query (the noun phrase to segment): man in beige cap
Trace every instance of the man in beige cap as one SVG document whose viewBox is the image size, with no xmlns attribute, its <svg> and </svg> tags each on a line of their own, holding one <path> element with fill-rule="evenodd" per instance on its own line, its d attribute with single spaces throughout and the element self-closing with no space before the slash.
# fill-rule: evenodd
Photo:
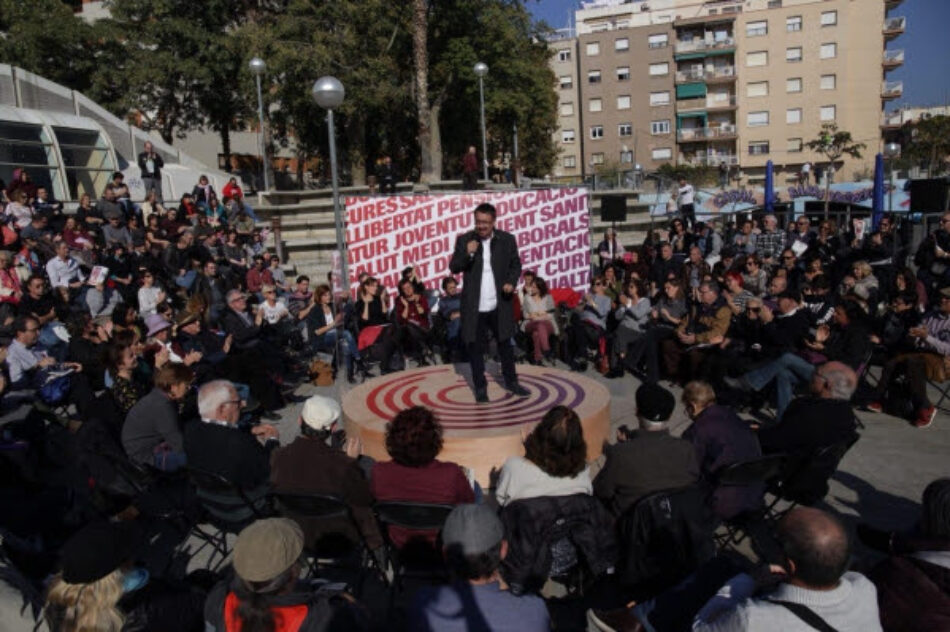
<svg viewBox="0 0 950 632">
<path fill-rule="evenodd" d="M 254 522 L 239 533 L 233 552 L 234 577 L 218 584 L 210 593 L 205 604 L 205 630 L 219 632 L 229 632 L 258 625 L 255 629 L 294 630 L 301 632 L 315 632 L 319 630 L 367 630 L 365 614 L 345 592 L 323 588 L 314 592 L 311 584 L 300 580 L 300 561 L 303 550 L 303 535 L 299 526 L 288 518 L 269 518 Z"/>
<path fill-rule="evenodd" d="M 306 492 L 336 495 L 350 506 L 360 531 L 371 549 L 382 547 L 382 541 L 371 508 L 373 500 L 366 477 L 357 460 L 361 451 L 361 443 L 355 436 L 347 439 L 342 450 L 331 446 L 331 439 L 339 428 L 342 409 L 337 401 L 320 395 L 315 395 L 306 400 L 299 416 L 300 434 L 292 443 L 275 451 L 271 459 L 271 480 L 275 492 Z M 316 547 L 328 537 L 342 535 L 352 542 L 359 542 L 359 535 L 349 521 L 342 519 L 338 521 L 300 519 L 309 547 Z"/>
</svg>

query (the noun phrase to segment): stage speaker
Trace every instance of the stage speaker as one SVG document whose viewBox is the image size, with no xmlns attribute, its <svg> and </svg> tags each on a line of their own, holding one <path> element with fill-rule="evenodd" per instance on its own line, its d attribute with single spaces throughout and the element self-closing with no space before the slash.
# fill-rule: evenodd
<svg viewBox="0 0 950 632">
<path fill-rule="evenodd" d="M 605 195 L 601 197 L 601 222 L 625 222 L 627 211 L 627 199 L 625 195 Z"/>
<path fill-rule="evenodd" d="M 936 178 L 932 179 L 922 179 L 912 180 L 910 186 L 910 211 L 915 212 L 942 212 L 946 208 L 948 193 L 950 193 L 950 181 L 945 178 Z"/>
</svg>

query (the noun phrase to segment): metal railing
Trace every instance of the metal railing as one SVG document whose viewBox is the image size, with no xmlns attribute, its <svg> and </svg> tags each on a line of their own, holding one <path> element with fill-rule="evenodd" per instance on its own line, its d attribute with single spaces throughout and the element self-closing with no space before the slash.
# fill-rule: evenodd
<svg viewBox="0 0 950 632">
<path fill-rule="evenodd" d="M 682 112 L 696 110 L 702 110 L 722 108 L 735 106 L 737 102 L 736 95 L 730 95 L 726 98 L 714 99 L 712 94 L 707 96 L 688 99 L 676 100 L 676 110 Z"/>
<path fill-rule="evenodd" d="M 882 97 L 900 97 L 903 92 L 903 81 L 889 81 L 883 83 L 882 90 Z"/>
<path fill-rule="evenodd" d="M 882 116 L 882 126 L 887 127 L 900 127 L 903 123 L 903 117 L 901 112 L 893 112 L 891 113 L 887 113 Z"/>
<path fill-rule="evenodd" d="M 721 66 L 701 69 L 694 69 L 676 72 L 676 81 L 681 82 L 705 80 L 720 78 L 730 78 L 735 77 L 735 66 Z"/>
<path fill-rule="evenodd" d="M 696 155 L 692 156 L 684 155 L 679 156 L 678 164 L 682 165 L 699 166 L 716 166 L 723 164 L 733 166 L 738 164 L 738 157 L 734 155 L 718 154 L 712 155 Z"/>
<path fill-rule="evenodd" d="M 732 36 L 724 39 L 718 40 L 695 39 L 676 42 L 675 47 L 675 53 L 683 53 L 722 49 L 735 47 L 735 40 Z"/>
<path fill-rule="evenodd" d="M 883 61 L 885 65 L 900 65 L 904 63 L 904 56 L 905 58 L 904 50 L 899 49 L 897 50 L 886 50 L 884 53 L 884 57 Z"/>
<path fill-rule="evenodd" d="M 904 33 L 906 26 L 906 18 L 902 16 L 898 16 L 885 19 L 883 31 L 886 34 L 891 34 Z"/>
<path fill-rule="evenodd" d="M 736 126 L 732 124 L 726 124 L 716 127 L 690 128 L 677 130 L 677 140 L 683 142 L 709 140 L 711 139 L 724 138 L 736 135 Z"/>
</svg>

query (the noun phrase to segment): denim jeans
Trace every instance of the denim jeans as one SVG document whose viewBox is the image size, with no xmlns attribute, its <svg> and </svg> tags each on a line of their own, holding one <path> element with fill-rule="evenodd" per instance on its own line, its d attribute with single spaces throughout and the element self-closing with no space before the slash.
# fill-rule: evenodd
<svg viewBox="0 0 950 632">
<path fill-rule="evenodd" d="M 315 351 L 335 349 L 338 333 L 342 331 L 342 350 L 345 364 L 348 372 L 352 370 L 353 360 L 361 358 L 355 340 L 350 330 L 336 328 L 328 331 L 322 335 L 314 338 L 312 347 Z"/>
<path fill-rule="evenodd" d="M 784 353 L 777 359 L 744 375 L 745 380 L 757 391 L 762 389 L 774 380 L 776 388 L 776 418 L 780 421 L 785 410 L 791 401 L 794 387 L 801 382 L 810 382 L 816 369 L 812 363 L 793 353 Z"/>
</svg>

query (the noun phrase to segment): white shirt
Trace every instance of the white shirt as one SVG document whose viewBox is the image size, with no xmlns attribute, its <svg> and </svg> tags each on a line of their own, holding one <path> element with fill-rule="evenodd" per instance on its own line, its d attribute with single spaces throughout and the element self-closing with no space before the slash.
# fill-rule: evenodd
<svg viewBox="0 0 950 632">
<path fill-rule="evenodd" d="M 71 257 L 67 257 L 65 261 L 56 256 L 46 264 L 46 268 L 52 288 L 63 287 L 68 287 L 71 282 L 78 281 L 85 281 L 85 276 L 80 269 L 79 265 L 76 260 Z"/>
<path fill-rule="evenodd" d="M 36 367 L 40 359 L 45 357 L 45 353 L 34 351 L 24 345 L 19 341 L 14 339 L 9 346 L 6 362 L 8 366 L 10 379 L 12 383 L 16 383 L 23 378 L 24 374 Z"/>
<path fill-rule="evenodd" d="M 678 188 L 678 200 L 680 205 L 693 204 L 694 200 L 694 189 L 692 185 L 688 183 L 682 187 Z"/>
<path fill-rule="evenodd" d="M 523 457 L 515 456 L 507 459 L 500 470 L 495 495 L 499 505 L 503 506 L 520 499 L 548 496 L 567 496 L 577 494 L 585 494 L 589 495 L 593 493 L 590 471 L 587 467 L 573 477 L 555 477 L 548 474 L 535 464 Z"/>
<path fill-rule="evenodd" d="M 482 240 L 482 249 L 483 269 L 482 274 L 478 309 L 480 313 L 490 312 L 496 309 L 497 305 L 497 293 L 493 271 L 491 264 L 491 245 L 493 238 L 493 234 L 486 239 Z"/>
<path fill-rule="evenodd" d="M 289 315 L 289 312 L 286 306 L 281 302 L 277 302 L 272 306 L 266 301 L 259 306 L 264 311 L 264 317 L 265 321 L 272 325 L 276 324 L 279 321 L 285 316 Z"/>
</svg>

